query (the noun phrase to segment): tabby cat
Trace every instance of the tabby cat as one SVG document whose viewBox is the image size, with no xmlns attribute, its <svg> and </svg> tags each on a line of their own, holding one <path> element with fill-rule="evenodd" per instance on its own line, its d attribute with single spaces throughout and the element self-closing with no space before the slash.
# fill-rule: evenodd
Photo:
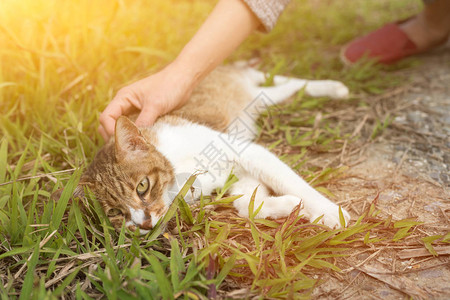
<svg viewBox="0 0 450 300">
<path fill-rule="evenodd" d="M 243 64 L 219 67 L 199 85 L 185 106 L 165 116 L 159 118 L 153 126 L 139 128 L 127 117 L 121 117 L 116 121 L 115 137 L 102 147 L 82 176 L 75 193 L 79 197 L 83 192 L 83 187 L 88 186 L 101 204 L 106 214 L 116 228 L 120 228 L 124 222 L 129 229 L 134 230 L 139 226 L 141 234 L 150 231 L 166 212 L 183 182 L 191 173 L 199 173 L 196 182 L 185 200 L 192 201 L 202 193 L 207 195 L 222 186 L 232 171 L 240 179 L 230 188 L 230 194 L 243 195 L 233 202 L 240 216 L 248 216 L 248 205 L 254 190 L 258 187 L 255 199 L 255 207 L 263 206 L 256 217 L 263 218 L 277 218 L 287 216 L 297 205 L 302 204 L 302 214 L 310 220 L 323 216 L 320 222 L 331 227 L 339 226 L 339 207 L 311 187 L 284 163 L 266 149 L 252 142 L 256 134 L 255 121 L 262 109 L 285 100 L 304 87 L 306 95 L 345 98 L 349 91 L 342 83 L 330 80 L 312 81 L 275 76 L 273 87 L 260 87 L 266 75 Z M 349 213 L 342 209 L 346 222 L 350 219 Z"/>
</svg>

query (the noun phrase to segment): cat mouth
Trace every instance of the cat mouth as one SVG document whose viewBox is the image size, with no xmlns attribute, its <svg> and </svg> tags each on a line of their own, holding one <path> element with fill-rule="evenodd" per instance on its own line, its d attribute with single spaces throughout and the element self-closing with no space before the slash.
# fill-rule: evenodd
<svg viewBox="0 0 450 300">
<path fill-rule="evenodd" d="M 130 226 L 135 226 L 139 227 L 141 232 L 145 232 L 146 233 L 153 229 L 157 223 L 160 218 L 155 212 L 151 212 L 150 215 L 146 214 L 143 209 L 135 209 L 129 206 L 129 210 L 131 215 L 131 220 L 126 223 Z"/>
<path fill-rule="evenodd" d="M 151 227 L 150 229 L 145 229 L 141 227 L 142 225 L 136 223 L 132 220 L 129 221 L 125 223 L 126 227 L 132 231 L 135 231 L 135 228 L 139 228 L 139 231 L 140 235 L 144 235 L 150 232 L 151 231 Z"/>
</svg>

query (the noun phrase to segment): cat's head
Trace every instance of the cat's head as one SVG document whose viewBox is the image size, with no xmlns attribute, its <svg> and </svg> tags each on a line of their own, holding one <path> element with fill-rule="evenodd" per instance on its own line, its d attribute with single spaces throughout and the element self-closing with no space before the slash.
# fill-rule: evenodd
<svg viewBox="0 0 450 300">
<path fill-rule="evenodd" d="M 116 121 L 115 137 L 99 150 L 90 166 L 86 169 L 75 192 L 80 193 L 87 185 L 102 206 L 104 210 L 114 227 L 120 228 L 124 220 L 129 230 L 135 230 L 137 225 L 142 234 L 153 228 L 161 217 L 166 213 L 171 201 L 167 192 L 174 180 L 174 174 L 172 165 L 142 134 L 135 124 L 125 117 L 121 117 Z"/>
</svg>

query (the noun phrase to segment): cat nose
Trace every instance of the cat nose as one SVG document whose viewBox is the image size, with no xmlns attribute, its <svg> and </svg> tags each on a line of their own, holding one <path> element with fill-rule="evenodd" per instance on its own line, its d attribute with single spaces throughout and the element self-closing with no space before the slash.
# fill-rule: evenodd
<svg viewBox="0 0 450 300">
<path fill-rule="evenodd" d="M 145 216 L 145 219 L 143 223 L 137 226 L 142 229 L 149 230 L 153 228 L 152 223 L 152 221 L 151 216 Z"/>
</svg>

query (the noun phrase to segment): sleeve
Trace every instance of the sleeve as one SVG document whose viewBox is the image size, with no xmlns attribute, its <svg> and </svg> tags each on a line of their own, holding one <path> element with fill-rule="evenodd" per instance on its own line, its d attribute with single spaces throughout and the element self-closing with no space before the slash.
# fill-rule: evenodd
<svg viewBox="0 0 450 300">
<path fill-rule="evenodd" d="M 279 17 L 287 5 L 291 0 L 243 0 L 254 14 L 256 15 L 261 22 L 263 26 L 264 31 L 268 32 L 272 30 L 276 23 Z"/>
</svg>

